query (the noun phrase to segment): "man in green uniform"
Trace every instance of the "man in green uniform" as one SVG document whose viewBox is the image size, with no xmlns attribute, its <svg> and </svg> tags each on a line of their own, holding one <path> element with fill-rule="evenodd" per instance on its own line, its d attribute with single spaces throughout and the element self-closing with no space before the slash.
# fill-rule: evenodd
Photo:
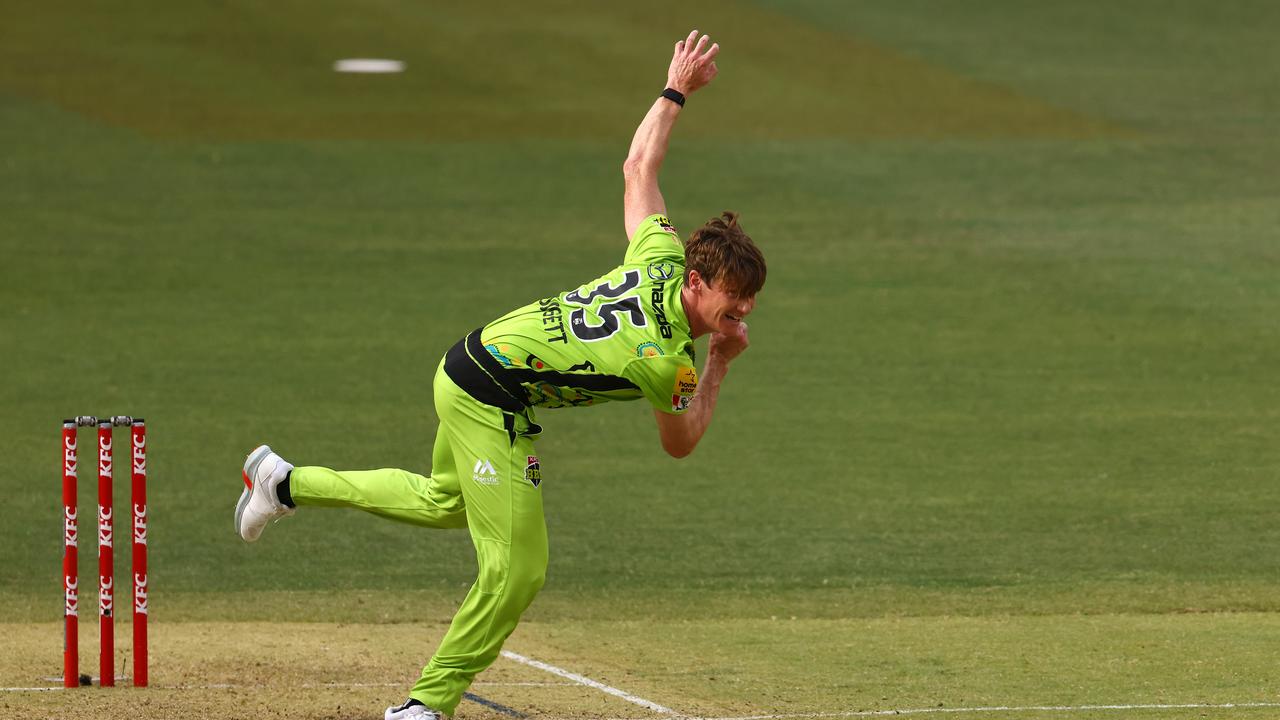
<svg viewBox="0 0 1280 720">
<path fill-rule="evenodd" d="M 540 487 L 543 479 L 533 440 L 541 433 L 534 410 L 645 398 L 652 404 L 663 448 L 676 458 L 690 454 L 709 425 L 727 366 L 748 346 L 746 318 L 767 274 L 763 256 L 729 211 L 705 224 L 683 244 L 667 219 L 657 179 L 671 131 L 687 97 L 715 77 L 717 47 L 695 31 L 676 45 L 666 87 L 637 129 L 625 165 L 624 219 L 629 243 L 620 266 L 578 288 L 530 303 L 467 335 L 445 354 L 434 378 L 434 401 L 440 422 L 433 450 L 430 477 L 403 470 L 339 471 L 318 467 L 294 467 L 265 445 L 256 448 L 244 462 L 244 490 L 234 513 L 237 531 L 245 541 L 256 541 L 268 522 L 303 507 L 351 507 L 396 520 L 432 528 L 468 528 L 477 554 L 478 577 L 405 704 L 386 709 L 387 720 L 438 718 L 452 713 L 476 674 L 489 666 L 544 582 L 547 542 Z M 701 380 L 695 368 L 693 338 L 711 334 Z"/>
</svg>

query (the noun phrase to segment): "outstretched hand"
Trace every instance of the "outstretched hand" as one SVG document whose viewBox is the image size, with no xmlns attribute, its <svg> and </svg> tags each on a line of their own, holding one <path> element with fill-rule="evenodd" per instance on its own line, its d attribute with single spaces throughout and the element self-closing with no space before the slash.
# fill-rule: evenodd
<svg viewBox="0 0 1280 720">
<path fill-rule="evenodd" d="M 691 32 L 687 38 L 676 43 L 668 73 L 667 86 L 687 96 L 708 84 L 719 73 L 714 60 L 719 51 L 719 44 L 711 44 L 708 49 L 709 35 L 700 36 L 696 29 Z"/>
</svg>

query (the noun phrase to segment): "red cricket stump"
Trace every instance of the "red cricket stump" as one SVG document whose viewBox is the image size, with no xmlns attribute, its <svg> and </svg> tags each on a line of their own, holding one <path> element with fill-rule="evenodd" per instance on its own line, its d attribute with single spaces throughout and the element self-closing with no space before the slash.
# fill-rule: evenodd
<svg viewBox="0 0 1280 720">
<path fill-rule="evenodd" d="M 113 469 L 112 424 L 110 419 L 101 419 L 98 424 L 98 515 L 97 520 L 99 575 L 99 589 L 98 594 L 100 641 L 100 686 L 106 687 L 115 685 L 114 668 L 114 624 L 113 601 L 114 568 L 113 545 Z"/>
<path fill-rule="evenodd" d="M 147 642 L 148 600 L 147 539 L 146 458 L 146 433 L 144 419 L 138 418 L 133 421 L 131 430 L 132 458 L 131 494 L 132 514 L 133 634 L 134 657 L 133 682 L 134 687 L 143 687 L 147 685 L 147 669 L 148 665 Z"/>
<path fill-rule="evenodd" d="M 62 439 L 62 482 L 64 546 L 63 552 L 64 628 L 64 687 L 77 687 L 79 683 L 78 648 L 78 539 L 77 506 L 77 428 L 75 420 L 67 420 L 63 422 Z"/>
</svg>

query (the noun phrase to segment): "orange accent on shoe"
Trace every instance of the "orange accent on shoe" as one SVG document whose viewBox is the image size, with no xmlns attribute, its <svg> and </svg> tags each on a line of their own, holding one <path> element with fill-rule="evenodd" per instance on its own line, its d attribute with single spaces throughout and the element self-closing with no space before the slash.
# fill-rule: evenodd
<svg viewBox="0 0 1280 720">
<path fill-rule="evenodd" d="M 242 475 L 244 483 L 249 490 L 252 491 L 253 487 L 251 479 L 246 471 L 242 471 Z"/>
</svg>

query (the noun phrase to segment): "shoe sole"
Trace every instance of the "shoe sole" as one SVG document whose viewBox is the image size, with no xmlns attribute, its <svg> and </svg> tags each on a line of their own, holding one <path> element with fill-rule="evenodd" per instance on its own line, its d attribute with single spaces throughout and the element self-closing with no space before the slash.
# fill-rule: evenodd
<svg viewBox="0 0 1280 720">
<path fill-rule="evenodd" d="M 271 454 L 271 449 L 266 445 L 261 445 L 249 454 L 245 462 L 243 471 L 246 487 L 236 505 L 235 518 L 235 528 L 238 535 L 247 542 L 253 542 L 244 538 L 241 528 L 242 515 L 252 497 L 253 483 L 252 479 L 256 474 L 257 467 L 267 455 Z"/>
</svg>

